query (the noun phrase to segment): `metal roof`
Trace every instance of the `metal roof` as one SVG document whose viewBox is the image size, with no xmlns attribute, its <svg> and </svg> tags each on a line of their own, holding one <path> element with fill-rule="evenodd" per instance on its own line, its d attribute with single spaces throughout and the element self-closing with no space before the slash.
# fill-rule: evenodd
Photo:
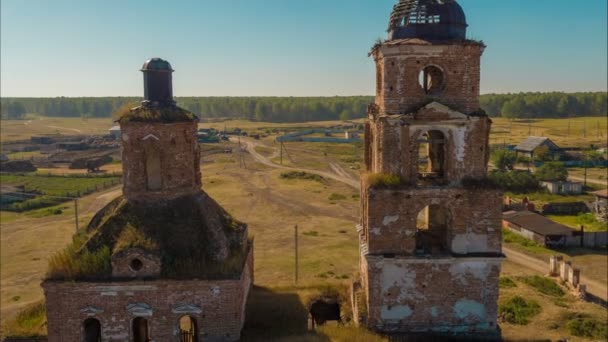
<svg viewBox="0 0 608 342">
<path fill-rule="evenodd" d="M 465 40 L 467 26 L 465 13 L 455 0 L 400 0 L 394 7 L 390 19 L 388 31 L 389 33 L 389 40 L 409 38 L 419 38 L 427 40 Z"/>
<path fill-rule="evenodd" d="M 574 231 L 573 229 L 564 225 L 555 222 L 537 213 L 528 211 L 523 211 L 519 212 L 512 211 L 503 213 L 503 220 L 516 225 L 522 228 L 533 232 L 543 236 L 554 235 L 571 235 Z"/>
<path fill-rule="evenodd" d="M 598 191 L 594 192 L 591 193 L 599 197 L 604 198 L 608 198 L 608 189 Z"/>
<path fill-rule="evenodd" d="M 171 66 L 169 62 L 160 58 L 152 58 L 148 60 L 143 64 L 141 71 L 147 71 L 168 72 L 172 72 L 174 71 Z"/>
<path fill-rule="evenodd" d="M 532 152 L 542 145 L 546 143 L 547 141 L 551 144 L 549 145 L 552 146 L 556 149 L 559 147 L 548 138 L 546 137 L 542 137 L 530 136 L 523 141 L 518 145 L 516 146 L 515 150 L 517 151 L 528 152 Z"/>
</svg>

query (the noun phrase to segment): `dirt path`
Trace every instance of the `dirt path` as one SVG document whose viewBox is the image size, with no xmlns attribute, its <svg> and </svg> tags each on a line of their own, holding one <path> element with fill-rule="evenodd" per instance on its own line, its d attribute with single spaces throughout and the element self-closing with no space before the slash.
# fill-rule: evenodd
<svg viewBox="0 0 608 342">
<path fill-rule="evenodd" d="M 56 129 L 67 130 L 72 131 L 78 133 L 82 133 L 82 131 L 78 129 L 63 127 L 57 126 L 47 125 L 47 127 Z"/>
<path fill-rule="evenodd" d="M 586 181 L 589 183 L 595 184 L 597 185 L 608 186 L 608 181 L 604 181 L 596 179 L 593 179 L 588 177 Z M 568 176 L 569 180 L 577 181 L 579 182 L 583 182 L 586 180 L 582 177 Z"/>
<path fill-rule="evenodd" d="M 258 153 L 255 149 L 256 146 L 261 146 L 268 147 L 260 143 L 247 139 L 241 138 L 241 143 L 245 142 L 246 149 L 251 155 L 257 161 L 264 165 L 272 167 L 281 169 L 299 171 L 303 171 L 319 175 L 328 178 L 341 182 L 358 189 L 359 187 L 359 181 L 355 180 L 350 177 L 346 177 L 327 172 L 312 169 L 291 167 L 279 165 L 274 163 L 269 159 Z"/>
<path fill-rule="evenodd" d="M 338 165 L 331 163 L 330 167 L 336 174 L 315 170 L 282 166 L 274 163 L 270 160 L 255 151 L 255 145 L 265 146 L 254 141 L 246 140 L 247 149 L 256 160 L 263 164 L 271 167 L 310 172 L 329 178 L 336 180 L 358 189 L 360 185 L 358 181 L 355 180 Z M 549 267 L 548 262 L 537 259 L 503 246 L 503 252 L 509 260 L 522 266 L 535 271 L 541 274 L 547 274 Z M 587 285 L 588 292 L 593 295 L 604 300 L 608 300 L 608 289 L 606 285 L 583 276 L 581 276 L 581 282 Z"/>
<path fill-rule="evenodd" d="M 517 251 L 503 246 L 503 253 L 507 256 L 508 260 L 535 271 L 544 275 L 548 273 L 549 267 L 549 263 L 529 256 Z M 608 290 L 605 284 L 588 278 L 584 276 L 581 276 L 580 282 L 587 285 L 587 292 L 605 301 L 608 301 Z"/>
</svg>

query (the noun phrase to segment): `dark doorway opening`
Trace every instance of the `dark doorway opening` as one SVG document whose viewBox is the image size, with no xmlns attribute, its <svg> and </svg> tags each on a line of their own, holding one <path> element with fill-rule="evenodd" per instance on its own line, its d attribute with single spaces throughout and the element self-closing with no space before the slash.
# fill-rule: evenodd
<svg viewBox="0 0 608 342">
<path fill-rule="evenodd" d="M 84 321 L 84 342 L 101 342 L 101 325 L 99 320 L 92 318 L 90 318 Z"/>
<path fill-rule="evenodd" d="M 198 332 L 196 320 L 190 316 L 184 316 L 180 318 L 179 326 L 180 324 L 180 342 L 198 342 Z"/>
<path fill-rule="evenodd" d="M 132 326 L 133 340 L 135 342 L 149 342 L 148 323 L 147 319 L 140 317 L 138 317 L 133 320 Z"/>
</svg>

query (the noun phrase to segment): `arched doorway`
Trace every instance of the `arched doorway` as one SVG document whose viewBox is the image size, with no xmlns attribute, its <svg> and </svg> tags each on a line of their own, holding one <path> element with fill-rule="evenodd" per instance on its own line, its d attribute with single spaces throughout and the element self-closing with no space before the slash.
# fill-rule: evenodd
<svg viewBox="0 0 608 342">
<path fill-rule="evenodd" d="M 445 177 L 446 157 L 446 153 L 445 149 L 446 145 L 446 140 L 444 134 L 440 131 L 432 130 L 422 134 L 420 139 L 418 139 L 419 148 L 418 149 L 418 176 L 419 180 L 443 180 Z"/>
<path fill-rule="evenodd" d="M 447 242 L 448 237 L 449 212 L 447 209 L 437 205 L 430 205 L 421 210 L 418 215 L 417 220 L 416 247 L 416 254 L 421 255 L 438 255 L 448 253 L 449 251 Z"/>
<path fill-rule="evenodd" d="M 149 342 L 149 331 L 148 322 L 146 318 L 138 317 L 133 320 L 132 324 L 132 328 L 133 342 Z"/>
<path fill-rule="evenodd" d="M 101 342 L 101 325 L 99 320 L 92 318 L 90 318 L 85 320 L 83 325 L 84 329 L 84 342 Z"/>
<path fill-rule="evenodd" d="M 180 342 L 198 342 L 198 332 L 196 320 L 190 316 L 182 316 L 179 321 L 180 331 Z"/>
</svg>

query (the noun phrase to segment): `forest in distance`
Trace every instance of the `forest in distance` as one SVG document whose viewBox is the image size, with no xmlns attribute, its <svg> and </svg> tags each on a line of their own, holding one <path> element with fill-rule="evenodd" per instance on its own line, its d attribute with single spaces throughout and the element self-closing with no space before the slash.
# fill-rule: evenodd
<svg viewBox="0 0 608 342">
<path fill-rule="evenodd" d="M 368 104 L 375 99 L 371 96 L 361 96 L 339 97 L 176 97 L 178 105 L 193 112 L 203 119 L 244 119 L 269 122 L 299 122 L 333 120 L 346 120 L 364 118 Z M 537 118 L 561 118 L 587 116 L 606 116 L 608 112 L 608 94 L 604 92 L 585 92 L 575 93 L 550 92 L 544 93 L 494 94 L 480 95 L 481 108 L 491 117 L 503 117 L 516 119 Z M 84 97 L 76 98 L 66 97 L 44 98 L 11 98 L 7 97 L 0 100 L 0 114 L 3 119 L 24 119 L 27 113 L 32 113 L 50 117 L 70 117 L 99 118 L 110 117 L 121 107 L 127 105 L 136 106 L 142 98 L 134 97 Z"/>
</svg>

